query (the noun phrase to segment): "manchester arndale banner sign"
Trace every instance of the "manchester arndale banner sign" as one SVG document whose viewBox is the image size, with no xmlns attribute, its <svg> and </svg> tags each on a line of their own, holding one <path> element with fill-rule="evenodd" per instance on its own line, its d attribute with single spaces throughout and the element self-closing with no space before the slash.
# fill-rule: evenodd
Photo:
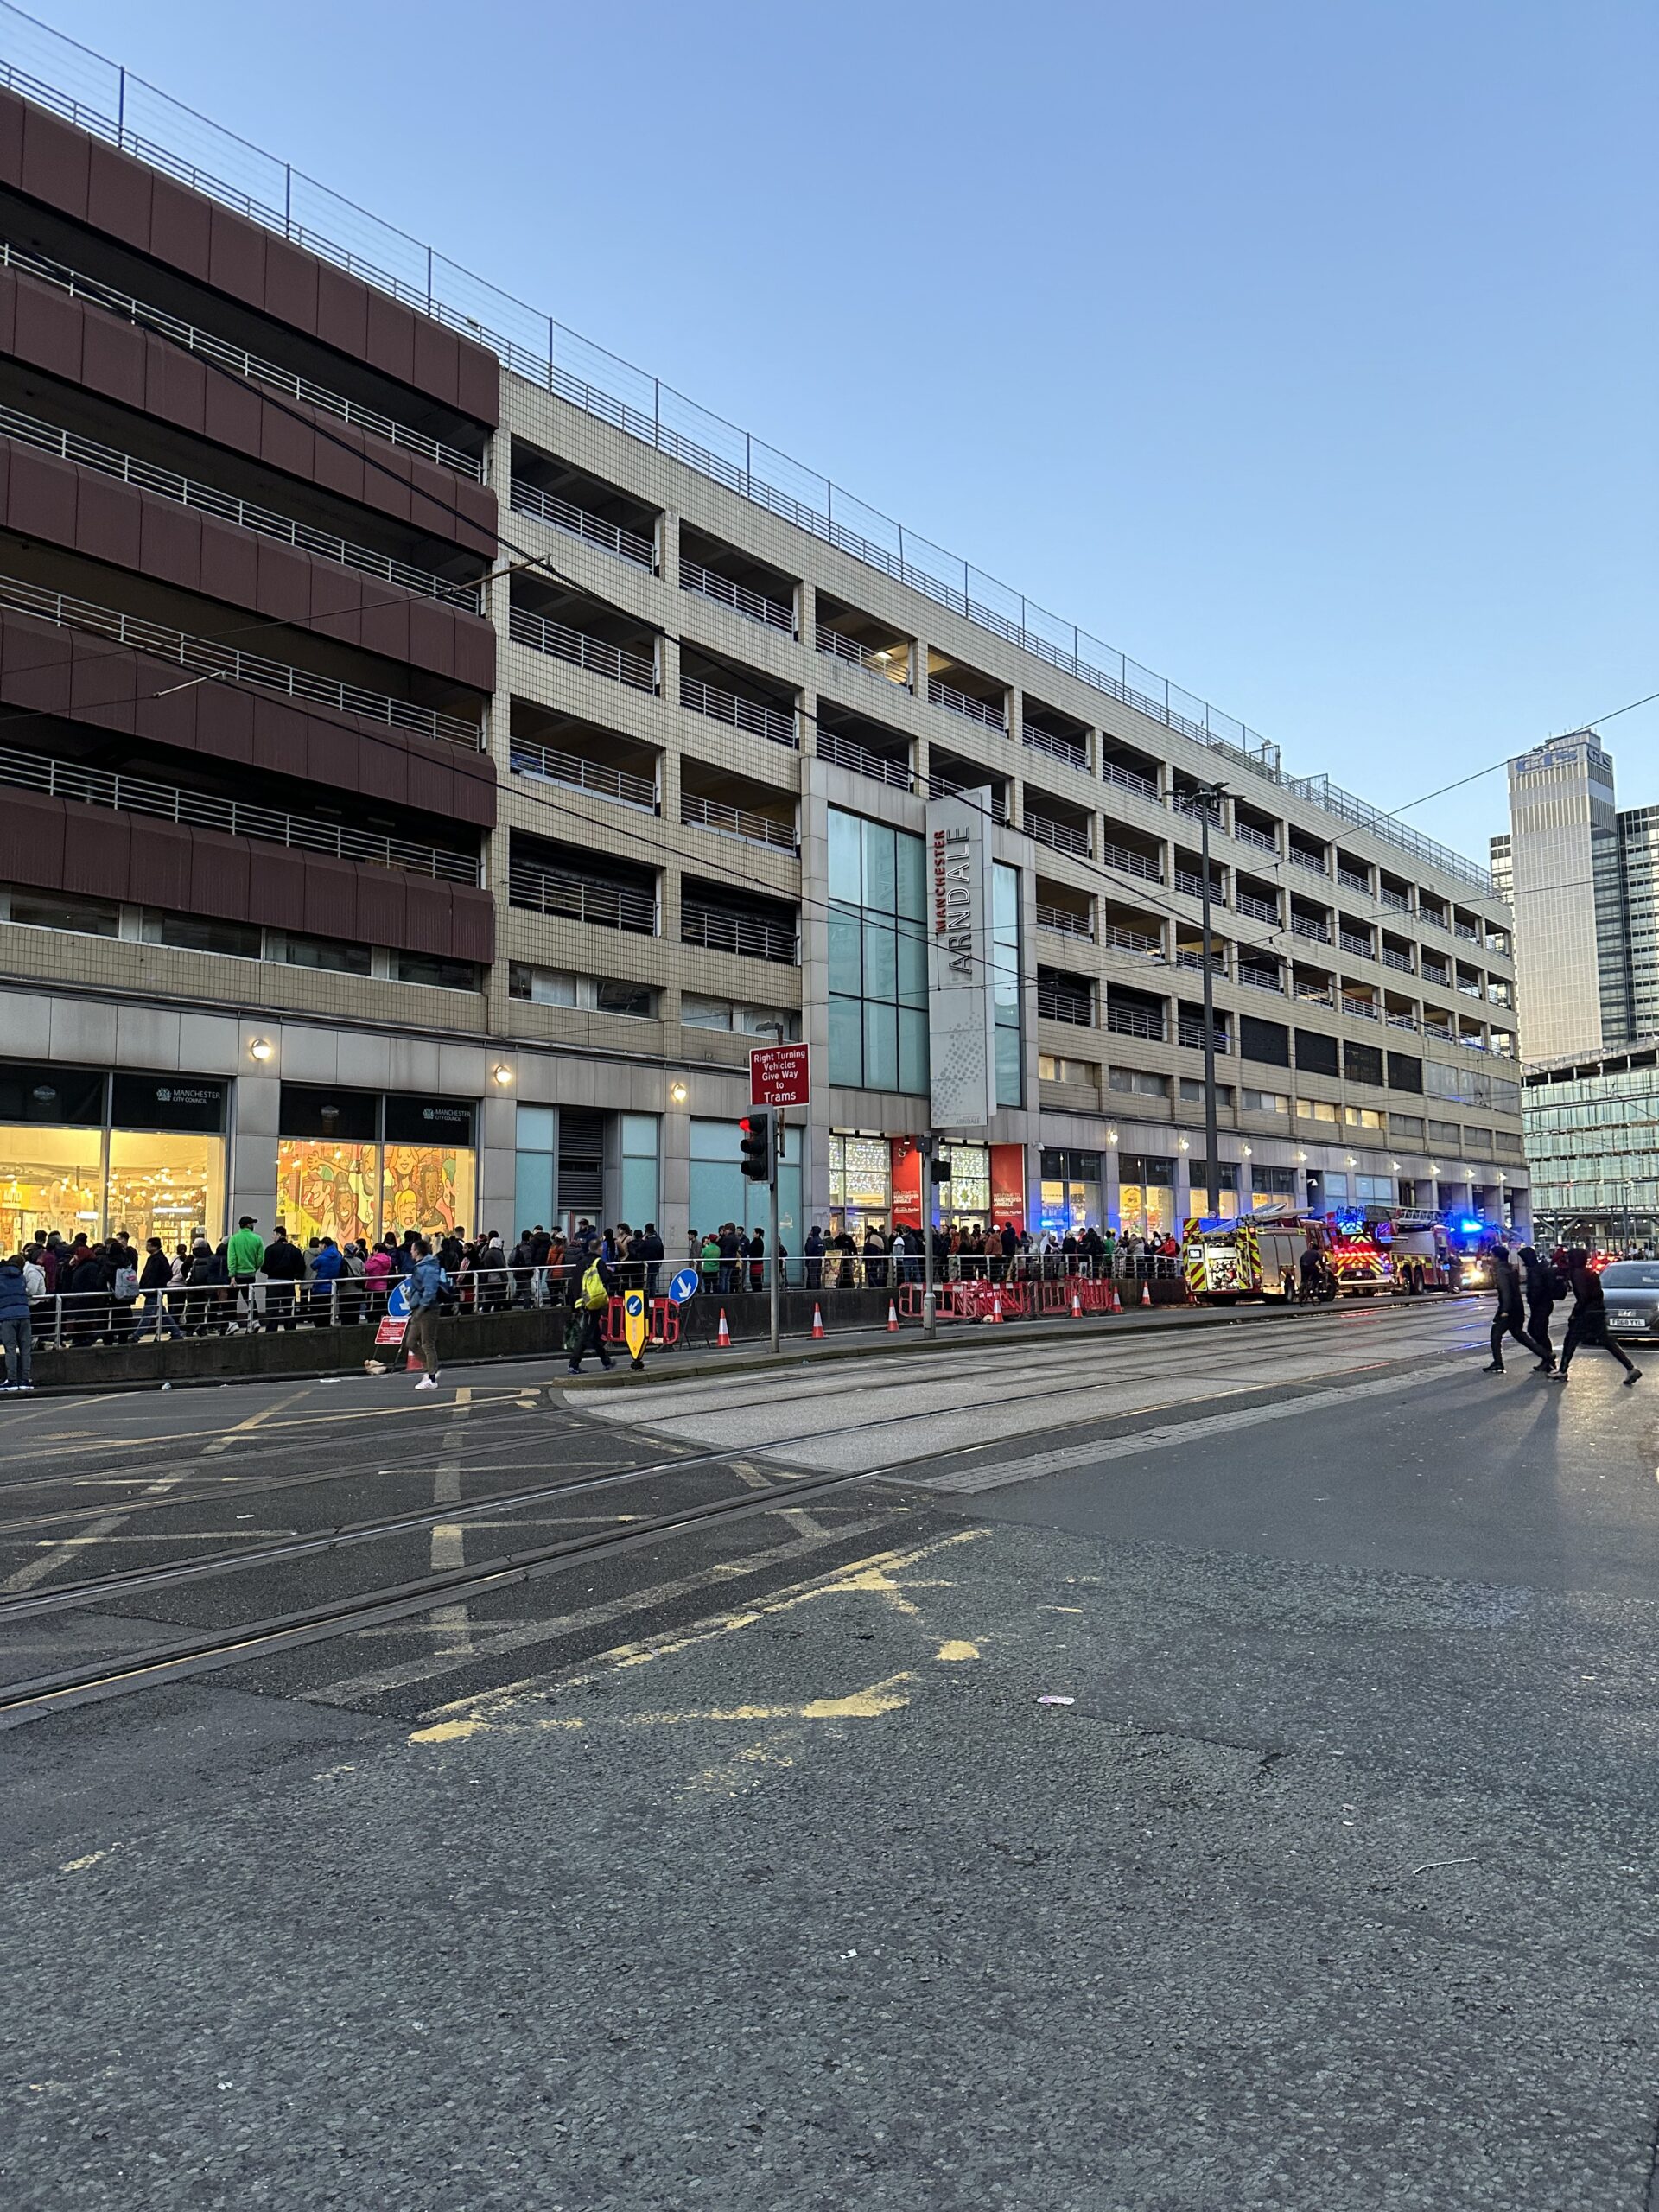
<svg viewBox="0 0 1659 2212">
<path fill-rule="evenodd" d="M 992 867 L 988 834 L 991 793 L 983 790 L 929 801 L 926 810 L 929 908 L 929 1034 L 932 1127 L 944 1132 L 987 1128 L 995 1110 L 995 1005 L 991 986 Z"/>
</svg>

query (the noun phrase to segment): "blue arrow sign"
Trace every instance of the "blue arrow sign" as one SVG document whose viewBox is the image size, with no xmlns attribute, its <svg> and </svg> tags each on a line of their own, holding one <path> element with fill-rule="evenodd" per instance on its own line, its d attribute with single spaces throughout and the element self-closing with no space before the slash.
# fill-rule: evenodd
<svg viewBox="0 0 1659 2212">
<path fill-rule="evenodd" d="M 677 1305 L 685 1303 L 696 1294 L 699 1287 L 699 1276 L 695 1269 L 687 1268 L 677 1274 L 669 1286 L 669 1295 Z"/>
<path fill-rule="evenodd" d="M 390 1318 L 406 1320 L 410 1312 L 406 1282 L 400 1279 L 393 1287 L 388 1297 L 387 1312 Z"/>
</svg>

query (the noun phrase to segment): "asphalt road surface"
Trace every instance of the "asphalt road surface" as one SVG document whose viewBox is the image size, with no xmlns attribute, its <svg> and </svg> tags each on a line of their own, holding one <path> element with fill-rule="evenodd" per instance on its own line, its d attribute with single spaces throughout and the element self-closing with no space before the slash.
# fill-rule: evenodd
<svg viewBox="0 0 1659 2212">
<path fill-rule="evenodd" d="M 7 1407 L 0 1491 L 1 1747 L 0 2202 L 24 2208 L 546 2208 L 546 2212 L 842 2212 L 849 2203 L 924 2212 L 1341 2212 L 1372 2207 L 1658 2212 L 1655 1827 L 1659 1491 L 1651 1390 L 1586 1353 L 1567 1386 L 1486 1376 L 1481 1307 L 1353 1307 L 1282 1325 L 1067 1340 L 1062 1331 L 764 1371 L 569 1392 L 547 1364 L 493 1370 L 424 1398 L 368 1381 Z M 334 1605 L 327 1637 L 267 1632 Z M 53 1679 L 93 1701 L 16 1702 Z"/>
</svg>

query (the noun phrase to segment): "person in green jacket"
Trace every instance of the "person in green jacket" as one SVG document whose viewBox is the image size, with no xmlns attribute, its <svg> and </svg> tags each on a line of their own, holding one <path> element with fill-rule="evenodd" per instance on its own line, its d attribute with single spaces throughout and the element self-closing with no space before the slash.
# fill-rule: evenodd
<svg viewBox="0 0 1659 2212">
<path fill-rule="evenodd" d="M 255 1306 L 255 1280 L 264 1258 L 264 1245 L 251 1217 L 241 1217 L 237 1230 L 227 1241 L 225 1255 L 228 1275 L 240 1307 L 245 1300 L 245 1325 L 250 1331 L 259 1325 Z"/>
<path fill-rule="evenodd" d="M 703 1240 L 700 1258 L 700 1265 L 704 1292 L 711 1292 L 715 1289 L 721 1262 L 718 1238 L 710 1231 Z"/>
</svg>

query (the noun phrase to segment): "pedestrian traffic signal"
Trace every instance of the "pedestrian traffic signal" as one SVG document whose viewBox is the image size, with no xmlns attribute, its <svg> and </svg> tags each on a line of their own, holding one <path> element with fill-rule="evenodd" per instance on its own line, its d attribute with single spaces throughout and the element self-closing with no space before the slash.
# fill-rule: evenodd
<svg viewBox="0 0 1659 2212">
<path fill-rule="evenodd" d="M 772 1172 L 772 1115 L 770 1110 L 756 1109 L 741 1122 L 741 1173 L 746 1179 L 770 1184 Z"/>
</svg>

